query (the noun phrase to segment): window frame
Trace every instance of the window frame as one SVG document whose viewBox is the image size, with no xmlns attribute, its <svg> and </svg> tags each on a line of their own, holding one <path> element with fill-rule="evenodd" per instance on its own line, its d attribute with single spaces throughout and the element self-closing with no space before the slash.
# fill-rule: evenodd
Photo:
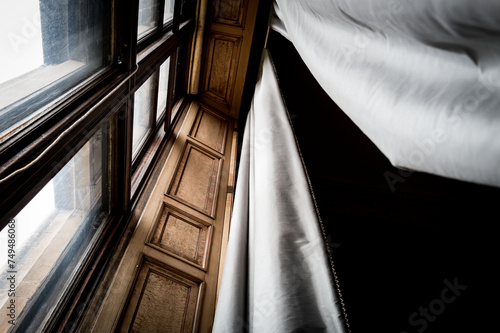
<svg viewBox="0 0 500 333">
<path fill-rule="evenodd" d="M 97 20 L 92 14 L 87 21 L 67 19 L 71 15 L 81 14 L 87 11 L 102 17 L 110 17 L 112 3 L 97 3 L 87 0 L 76 3 L 69 2 L 65 5 L 54 0 L 44 0 L 39 3 L 41 19 L 40 31 L 41 35 L 41 45 L 43 52 L 44 64 L 39 67 L 13 78 L 4 83 L 14 82 L 19 86 L 23 76 L 31 74 L 43 81 L 44 85 L 27 92 L 23 97 L 7 105 L 2 109 L 2 113 L 7 114 L 15 119 L 1 119 L 8 124 L 1 133 L 0 142 L 9 136 L 9 132 L 15 132 L 17 128 L 26 126 L 33 122 L 32 117 L 40 117 L 37 113 L 41 110 L 47 111 L 47 105 L 56 105 L 61 102 L 49 96 L 56 95 L 61 88 L 65 91 L 59 94 L 58 98 L 66 95 L 71 96 L 71 90 L 82 88 L 91 77 L 109 67 L 112 62 L 110 52 L 114 48 L 110 38 L 111 26 L 111 20 L 102 25 L 96 24 Z M 82 66 L 70 72 L 61 72 L 59 78 L 48 79 L 43 72 L 55 73 L 59 71 L 54 68 L 49 70 L 45 65 L 60 65 L 70 60 L 81 62 Z M 70 49 L 69 45 L 75 39 L 85 42 L 110 41 L 110 43 L 100 43 L 104 48 L 98 49 L 91 47 L 85 48 L 85 52 Z M 100 65 L 87 61 L 91 59 L 100 59 Z M 103 35 L 97 34 L 98 30 L 102 30 Z M 20 88 L 14 87 L 10 89 L 7 84 L 6 90 Z M 60 19 L 59 15 L 64 17 L 68 20 Z M 54 10 L 55 5 L 59 11 Z M 55 34 L 63 39 L 58 39 Z"/>
<path fill-rule="evenodd" d="M 160 125 L 164 124 L 163 132 L 168 135 L 172 126 L 172 122 L 165 121 L 170 118 L 174 104 L 172 100 L 173 80 L 175 80 L 172 69 L 175 64 L 177 47 L 183 42 L 190 42 L 194 27 L 193 21 L 188 20 L 182 23 L 177 33 L 173 32 L 173 28 L 165 33 L 158 39 L 142 49 L 137 55 L 138 70 L 136 74 L 135 86 L 131 93 L 132 96 L 141 86 L 145 82 L 152 76 L 157 76 L 154 80 L 155 90 L 157 98 L 158 75 L 160 66 L 170 57 L 170 65 L 166 112 L 160 119 L 159 124 L 153 128 L 149 130 L 137 154 L 132 161 L 132 173 L 141 168 L 141 164 L 150 147 L 155 139 L 156 134 L 162 130 Z M 155 101 L 153 107 L 153 113 L 156 113 L 155 108 L 157 101 Z M 132 197 L 138 197 L 133 190 Z M 133 113 L 129 116 L 133 119 Z M 186 60 L 190 59 L 188 54 Z M 131 103 L 133 106 L 133 96 Z M 133 183 L 138 180 L 133 179 Z M 181 1 L 176 1 L 176 4 Z"/>
<path fill-rule="evenodd" d="M 132 211 L 158 159 L 160 148 L 164 147 L 174 123 L 170 121 L 173 107 L 172 94 L 174 76 L 169 75 L 166 111 L 153 130 L 149 132 L 135 159 L 132 161 L 133 94 L 150 75 L 158 75 L 160 65 L 171 55 L 170 74 L 176 62 L 177 47 L 183 43 L 190 45 L 194 30 L 194 13 L 181 21 L 180 12 L 181 0 L 175 0 L 174 20 L 137 41 L 137 29 L 139 0 L 127 0 L 121 1 L 109 0 L 111 23 L 111 64 L 88 78 L 74 89 L 68 97 L 48 109 L 8 136 L 0 145 L 0 181 L 0 192 L 9 194 L 0 197 L 0 230 L 7 226 L 9 220 L 23 208 L 106 122 L 111 122 L 109 149 L 111 150 L 108 173 L 112 190 L 109 200 L 111 212 L 102 231 L 94 241 L 78 272 L 65 292 L 44 328 L 49 331 L 64 331 L 80 321 L 93 294 L 116 242 L 121 236 Z M 159 22 L 163 21 L 164 0 L 159 0 Z M 184 72 L 177 75 L 187 75 L 189 64 L 189 48 Z M 182 108 L 184 99 L 182 96 L 174 105 L 178 108 Z M 158 82 L 155 78 L 155 98 L 158 96 Z"/>
</svg>

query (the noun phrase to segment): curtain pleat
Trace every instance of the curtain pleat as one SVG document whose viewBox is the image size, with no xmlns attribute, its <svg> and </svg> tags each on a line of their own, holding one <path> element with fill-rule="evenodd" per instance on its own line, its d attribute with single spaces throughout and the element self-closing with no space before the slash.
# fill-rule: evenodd
<svg viewBox="0 0 500 333">
<path fill-rule="evenodd" d="M 261 73 L 246 124 L 242 148 L 229 241 L 215 318 L 213 332 L 345 332 L 345 324 L 333 281 L 332 272 L 307 178 L 269 56 L 265 50 L 262 60 Z"/>
</svg>

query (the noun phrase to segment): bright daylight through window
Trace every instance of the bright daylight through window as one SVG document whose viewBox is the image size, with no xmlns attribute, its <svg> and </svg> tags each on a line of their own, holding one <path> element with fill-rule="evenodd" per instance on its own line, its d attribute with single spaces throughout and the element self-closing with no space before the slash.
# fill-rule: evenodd
<svg viewBox="0 0 500 333">
<path fill-rule="evenodd" d="M 151 76 L 137 91 L 135 94 L 134 107 L 134 116 L 133 139 L 133 152 L 134 156 L 137 154 L 141 144 L 146 137 L 148 132 L 152 127 L 153 95 L 154 82 L 153 80 L 154 76 Z"/>
<path fill-rule="evenodd" d="M 0 6 L 0 60 L 2 67 L 0 74 L 0 142 L 9 133 L 37 114 L 64 97 L 64 93 L 68 92 L 86 78 L 108 63 L 109 41 L 107 34 L 109 29 L 104 16 L 104 5 L 89 0 L 77 1 L 63 0 L 22 0 L 20 1 L 1 1 Z"/>
<path fill-rule="evenodd" d="M 26 306 L 27 302 L 42 291 L 46 294 L 61 294 L 84 254 L 109 213 L 108 195 L 109 191 L 109 184 L 106 173 L 107 167 L 104 158 L 108 151 L 107 141 L 108 135 L 108 125 L 104 125 L 75 155 L 12 220 L 15 224 L 15 250 L 13 260 L 15 264 L 15 291 L 16 309 L 18 313 Z M 5 309 L 13 293 L 9 293 L 9 281 L 3 278 L 0 282 L 0 306 Z M 24 312 L 24 316 L 35 316 L 40 302 L 46 305 L 49 300 L 43 297 L 30 303 L 31 307 Z M 0 233 L 0 248 L 7 249 L 10 228 L 4 228 Z M 5 256 L 0 262 L 1 272 L 11 271 Z M 5 320 L 0 320 L 0 332 L 11 325 Z"/>
<path fill-rule="evenodd" d="M 0 260 L 0 268 L 4 277 L 0 282 L 0 306 L 5 310 L 0 321 L 0 332 L 71 332 L 80 324 L 87 305 L 93 298 L 117 243 L 126 227 L 132 210 L 149 188 L 149 181 L 174 131 L 173 116 L 187 105 L 186 83 L 189 46 L 195 25 L 193 20 L 197 1 L 191 0 L 128 0 L 124 1 L 68 0 L 30 0 L 8 1 L 1 0 L 0 8 L 0 169 L 0 248 L 4 249 L 4 255 Z"/>
<path fill-rule="evenodd" d="M 159 84 L 158 101 L 156 119 L 158 121 L 165 110 L 167 99 L 169 74 L 170 64 L 170 57 L 160 66 L 159 79 Z"/>
</svg>

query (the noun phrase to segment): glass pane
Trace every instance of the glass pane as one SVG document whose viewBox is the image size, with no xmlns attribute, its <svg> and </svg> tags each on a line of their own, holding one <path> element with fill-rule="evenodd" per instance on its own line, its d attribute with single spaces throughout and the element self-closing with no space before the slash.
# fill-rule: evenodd
<svg viewBox="0 0 500 333">
<path fill-rule="evenodd" d="M 165 0 L 164 15 L 163 23 L 165 24 L 173 20 L 174 10 L 174 6 L 175 0 Z"/>
<path fill-rule="evenodd" d="M 157 111 L 156 120 L 158 121 L 161 116 L 165 110 L 167 101 L 168 91 L 169 70 L 170 66 L 170 57 L 160 66 L 159 79 L 158 102 L 157 107 Z"/>
<path fill-rule="evenodd" d="M 157 27 L 158 23 L 158 2 L 155 0 L 139 0 L 139 7 L 138 30 L 138 39 L 146 35 L 152 31 Z"/>
<path fill-rule="evenodd" d="M 61 99 L 73 87 L 98 69 L 108 64 L 109 41 L 108 30 L 109 18 L 103 14 L 107 11 L 102 3 L 90 1 L 86 2 L 49 0 L 26 0 L 22 1 L 0 1 L 0 62 L 2 66 L 0 73 L 0 140 L 7 132 L 41 111 L 51 103 Z"/>
<path fill-rule="evenodd" d="M 134 109 L 133 132 L 133 158 L 138 152 L 139 148 L 144 140 L 149 130 L 152 126 L 153 98 L 153 76 L 151 76 L 136 92 L 134 96 Z"/>
<path fill-rule="evenodd" d="M 56 295 L 54 303 L 68 285 L 72 276 L 80 264 L 89 245 L 101 229 L 102 223 L 109 214 L 108 196 L 109 188 L 106 169 L 107 161 L 103 159 L 107 150 L 108 127 L 104 125 L 76 154 L 10 222 L 0 233 L 1 249 L 7 249 L 9 255 L 0 257 L 0 267 L 4 273 L 9 274 L 15 282 L 15 294 L 7 292 L 13 287 L 7 279 L 0 279 L 0 306 L 5 310 L 14 298 L 17 317 L 23 309 L 24 318 L 32 318 L 29 313 L 39 313 L 41 303 L 49 309 L 56 304 L 43 304 Z M 6 327 L 11 325 L 5 320 L 0 320 L 0 331 L 4 332 Z M 20 327 L 29 323 L 16 322 L 17 331 L 31 331 Z"/>
</svg>

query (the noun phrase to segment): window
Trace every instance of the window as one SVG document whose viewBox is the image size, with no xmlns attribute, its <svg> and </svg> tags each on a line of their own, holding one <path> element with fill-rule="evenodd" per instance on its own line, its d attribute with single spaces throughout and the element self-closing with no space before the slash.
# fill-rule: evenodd
<svg viewBox="0 0 500 333">
<path fill-rule="evenodd" d="M 163 54 L 159 52 L 155 55 L 151 54 L 151 48 L 159 48 L 155 41 L 177 30 L 186 30 L 188 8 L 194 8 L 192 1 L 177 1 L 169 0 L 161 1 L 139 0 L 138 35 L 138 46 L 139 50 L 138 57 L 139 70 L 136 82 L 137 89 L 134 94 L 133 139 L 133 168 L 134 173 L 141 168 L 139 164 L 144 163 L 143 157 L 150 154 L 146 152 L 162 127 L 169 128 L 173 123 L 179 107 L 175 107 L 186 94 L 186 82 L 189 38 L 185 38 Z M 146 29 L 139 28 L 146 21 L 150 22 L 150 28 Z M 133 186 L 131 195 L 134 195 L 135 186 Z M 131 181 L 135 182 L 137 177 L 134 176 Z"/>
<path fill-rule="evenodd" d="M 7 245 L 15 229 L 15 297 L 9 294 L 5 279 L 1 281 L 0 306 L 16 301 L 15 326 L 0 327 L 20 332 L 43 330 L 48 331 L 69 331 L 82 318 L 81 307 L 90 299 L 111 254 L 113 242 L 119 238 L 153 167 L 162 145 L 168 138 L 172 115 L 181 106 L 185 93 L 189 45 L 194 29 L 193 15 L 196 1 L 164 0 L 82 1 L 58 0 L 26 0 L 19 2 L 5 2 L 0 5 L 0 59 L 5 66 L 0 73 L 0 191 L 6 195 L 0 196 L 0 247 L 0 265 L 4 273 L 9 267 Z M 180 46 L 187 52 L 179 53 Z"/>
<path fill-rule="evenodd" d="M 154 0 L 139 0 L 139 8 L 138 31 L 138 37 L 139 39 L 154 30 L 158 25 L 158 2 Z"/>
<path fill-rule="evenodd" d="M 172 83 L 172 104 L 176 103 L 186 92 L 186 68 L 187 64 L 185 60 L 188 56 L 188 46 L 185 44 L 181 44 L 176 51 L 176 60 L 174 70 L 174 79 Z M 177 109 L 171 114 L 171 121 L 172 123 L 175 119 Z"/>
<path fill-rule="evenodd" d="M 15 287 L 10 286 L 12 281 L 4 279 L 0 280 L 0 303 L 3 310 L 9 305 L 10 299 L 14 299 L 18 313 L 22 312 L 26 322 L 17 325 L 29 328 L 28 322 L 37 316 L 40 308 L 54 307 L 56 297 L 47 297 L 31 303 L 26 303 L 37 293 L 60 295 L 68 283 L 89 245 L 97 234 L 102 230 L 103 222 L 109 214 L 109 180 L 106 172 L 109 161 L 104 158 L 108 153 L 108 125 L 104 125 L 76 154 L 9 223 L 8 227 L 0 233 L 1 249 L 10 249 L 11 256 L 3 256 L 0 266 L 3 272 L 9 272 L 15 282 Z M 0 326 L 4 329 L 9 326 L 7 322 L 2 320 Z"/>
<path fill-rule="evenodd" d="M 159 76 L 159 80 L 158 101 L 156 118 L 157 122 L 164 113 L 167 106 L 168 87 L 170 68 L 170 56 L 160 67 Z"/>
<path fill-rule="evenodd" d="M 1 48 L 0 61 L 3 65 L 0 74 L 0 140 L 14 127 L 19 126 L 65 96 L 72 88 L 109 63 L 109 32 L 110 18 L 106 13 L 106 7 L 89 0 L 79 2 L 52 0 L 26 0 L 24 1 L 4 2 L 0 3 L 0 42 Z"/>
<path fill-rule="evenodd" d="M 139 150 L 140 146 L 144 141 L 148 132 L 153 127 L 152 118 L 153 106 L 154 86 L 153 75 L 135 92 L 134 109 L 133 134 L 133 157 L 135 157 Z"/>
<path fill-rule="evenodd" d="M 164 10 L 163 19 L 163 23 L 166 24 L 167 24 L 173 20 L 174 12 L 174 1 L 172 0 L 165 0 Z"/>
</svg>

